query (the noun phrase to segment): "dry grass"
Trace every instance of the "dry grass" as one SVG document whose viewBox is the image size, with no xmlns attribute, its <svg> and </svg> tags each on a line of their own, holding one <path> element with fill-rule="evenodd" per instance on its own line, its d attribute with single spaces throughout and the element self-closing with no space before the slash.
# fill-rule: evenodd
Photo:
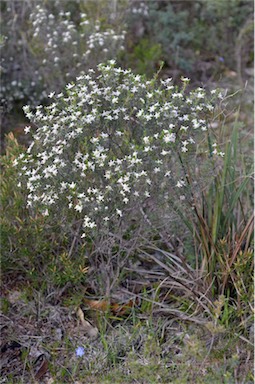
<svg viewBox="0 0 255 384">
<path fill-rule="evenodd" d="M 205 315 L 189 316 L 189 310 L 180 318 L 178 310 L 159 303 L 159 297 L 155 299 L 155 290 L 140 295 L 140 303 L 128 313 L 118 317 L 110 312 L 100 312 L 91 310 L 84 302 L 82 287 L 74 287 L 61 296 L 56 290 L 47 297 L 23 282 L 20 286 L 7 284 L 2 294 L 1 331 L 1 383 L 77 383 L 161 383 L 246 383 L 253 383 L 252 374 L 253 352 L 252 340 L 245 340 L 222 328 L 214 328 Z M 90 337 L 77 317 L 77 304 L 81 307 L 86 319 L 99 330 L 98 335 Z M 77 357 L 74 350 L 81 345 L 85 351 L 84 357 Z"/>
</svg>

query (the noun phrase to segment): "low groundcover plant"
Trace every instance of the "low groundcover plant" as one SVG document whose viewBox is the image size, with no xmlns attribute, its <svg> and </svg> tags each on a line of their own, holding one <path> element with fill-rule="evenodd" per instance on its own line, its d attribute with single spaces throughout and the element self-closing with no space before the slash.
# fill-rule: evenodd
<svg viewBox="0 0 255 384">
<path fill-rule="evenodd" d="M 64 226 L 75 224 L 81 239 L 102 234 L 109 236 L 122 228 L 122 235 L 138 217 L 153 225 L 168 228 L 174 213 L 183 212 L 192 216 L 196 201 L 207 184 L 210 173 L 206 164 L 210 164 L 223 155 L 212 136 L 210 126 L 216 106 L 223 97 L 219 91 L 211 91 L 208 96 L 203 88 L 187 91 L 189 79 L 182 77 L 182 86 L 178 88 L 172 84 L 171 79 L 158 80 L 157 76 L 149 80 L 128 70 L 116 67 L 115 62 L 111 60 L 105 64 L 98 64 L 98 71 L 88 70 L 87 74 L 77 77 L 76 82 L 67 84 L 65 91 L 58 94 L 52 93 L 48 96 L 54 101 L 47 107 L 38 106 L 33 113 L 28 105 L 24 107 L 25 114 L 38 129 L 32 134 L 33 140 L 26 152 L 18 156 L 14 163 L 19 169 L 20 175 L 19 186 L 27 191 L 27 208 L 32 212 L 39 212 L 53 219 L 63 220 Z M 30 127 L 26 127 L 26 133 L 30 132 Z"/>
</svg>

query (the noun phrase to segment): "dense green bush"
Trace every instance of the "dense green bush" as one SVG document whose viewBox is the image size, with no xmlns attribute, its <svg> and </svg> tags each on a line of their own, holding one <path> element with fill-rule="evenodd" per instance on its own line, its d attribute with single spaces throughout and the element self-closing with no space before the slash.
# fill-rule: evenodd
<svg viewBox="0 0 255 384">
<path fill-rule="evenodd" d="M 177 71 L 192 77 L 193 81 L 197 79 L 206 80 L 217 73 L 221 73 L 226 67 L 237 71 L 237 62 L 236 51 L 238 47 L 238 39 L 242 38 L 246 52 L 240 53 L 242 61 L 246 56 L 246 61 L 242 64 L 252 66 L 253 60 L 253 33 L 251 28 L 242 33 L 248 21 L 252 24 L 253 16 L 253 5 L 252 1 L 234 0 L 224 1 L 218 0 L 196 1 L 188 1 L 171 0 L 167 1 L 135 1 L 131 13 L 128 32 L 132 60 L 136 47 L 140 45 L 140 38 L 150 39 L 151 45 L 160 44 L 162 51 L 161 58 L 171 70 Z M 158 58 L 156 56 L 152 62 L 157 63 Z M 133 39 L 129 36 L 133 33 Z M 146 46 L 144 54 L 146 56 Z"/>
</svg>

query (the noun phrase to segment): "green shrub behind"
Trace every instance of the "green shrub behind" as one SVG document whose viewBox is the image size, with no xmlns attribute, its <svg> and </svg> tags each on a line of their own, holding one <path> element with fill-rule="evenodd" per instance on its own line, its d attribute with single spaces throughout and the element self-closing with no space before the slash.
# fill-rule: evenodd
<svg viewBox="0 0 255 384">
<path fill-rule="evenodd" d="M 63 231 L 59 237 L 58 223 L 49 223 L 45 217 L 38 213 L 32 216 L 26 208 L 26 191 L 21 189 L 17 189 L 17 170 L 13 165 L 13 160 L 25 150 L 18 143 L 11 132 L 6 139 L 6 153 L 1 159 L 2 174 L 1 177 L 1 264 L 3 276 L 12 275 L 20 275 L 29 280 L 33 281 L 38 288 L 43 284 L 50 286 L 52 284 L 61 286 L 67 282 L 77 282 L 84 279 L 86 271 L 85 265 L 86 260 L 82 249 L 79 255 L 76 253 L 75 262 L 69 253 L 70 243 Z"/>
</svg>

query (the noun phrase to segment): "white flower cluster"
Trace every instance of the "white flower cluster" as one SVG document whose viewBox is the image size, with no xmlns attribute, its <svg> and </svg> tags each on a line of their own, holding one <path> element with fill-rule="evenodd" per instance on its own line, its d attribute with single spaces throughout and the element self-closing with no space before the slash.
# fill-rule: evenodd
<svg viewBox="0 0 255 384">
<path fill-rule="evenodd" d="M 157 84 L 155 79 L 149 81 L 139 75 L 135 75 L 131 71 L 116 67 L 113 60 L 98 66 L 99 75 L 90 69 L 87 74 L 78 77 L 76 83 L 68 84 L 64 93 L 53 95 L 53 103 L 44 109 L 40 105 L 33 114 L 28 106 L 24 107 L 25 114 L 38 128 L 26 153 L 19 156 L 14 164 L 19 166 L 21 179 L 28 191 L 27 207 L 36 207 L 47 215 L 54 209 L 72 212 L 73 217 L 82 219 L 84 230 L 108 224 L 113 220 L 123 220 L 126 213 L 136 205 L 142 205 L 150 197 L 163 195 L 160 191 L 170 186 L 181 192 L 178 199 L 185 200 L 186 176 L 184 171 L 176 172 L 176 162 L 194 156 L 197 142 L 207 129 L 207 119 L 214 108 L 213 98 L 217 100 L 217 94 L 207 98 L 205 91 L 199 88 L 189 93 L 185 92 L 185 81 L 181 90 L 172 85 L 171 79 L 163 80 Z"/>
<path fill-rule="evenodd" d="M 143 2 L 139 2 L 137 5 L 138 6 L 132 6 L 131 11 L 134 14 L 146 16 L 148 16 L 149 12 L 149 10 L 147 4 Z"/>
<path fill-rule="evenodd" d="M 120 50 L 124 49 L 123 45 L 125 37 L 125 31 L 118 35 L 112 28 L 105 31 L 101 31 L 101 26 L 99 21 L 94 22 L 88 18 L 85 13 L 80 13 L 80 22 L 78 28 L 70 18 L 70 12 L 61 11 L 57 17 L 49 12 L 42 4 L 35 6 L 35 10 L 30 16 L 33 28 L 33 38 L 38 39 L 38 43 L 44 43 L 45 51 L 45 57 L 43 60 L 43 65 L 51 67 L 53 65 L 61 70 L 65 67 L 66 71 L 65 76 L 70 78 L 73 74 L 73 70 L 80 67 L 84 68 L 90 58 L 90 54 L 99 54 L 102 61 L 109 58 L 109 54 L 113 55 Z M 67 54 L 65 57 L 65 50 Z M 65 63 L 63 66 L 63 59 Z"/>
<path fill-rule="evenodd" d="M 101 50 L 105 53 L 109 52 L 109 50 L 112 51 L 112 47 L 110 50 L 110 46 L 116 45 L 117 46 L 117 50 L 124 50 L 124 45 L 122 45 L 124 41 L 125 37 L 125 31 L 123 31 L 121 35 L 117 35 L 114 30 L 110 29 L 109 30 L 101 32 L 97 32 L 90 34 L 87 40 L 87 43 L 88 49 L 85 54 L 86 55 L 87 55 L 91 54 L 92 50 L 98 49 L 97 50 L 103 49 Z"/>
<path fill-rule="evenodd" d="M 35 106 L 45 101 L 49 92 L 62 90 L 66 83 L 74 80 L 81 71 L 86 72 L 89 68 L 94 67 L 100 62 L 116 57 L 119 51 L 123 50 L 125 34 L 120 25 L 106 29 L 96 20 L 89 19 L 87 15 L 76 10 L 74 16 L 65 11 L 67 5 L 63 4 L 58 8 L 63 9 L 57 14 L 53 13 L 54 5 L 49 3 L 41 2 L 16 2 L 12 0 L 3 15 L 4 20 L 3 27 L 4 43 L 1 47 L 1 61 L 2 79 L 0 93 L 1 102 L 7 109 L 11 109 L 14 103 L 18 101 Z"/>
</svg>

